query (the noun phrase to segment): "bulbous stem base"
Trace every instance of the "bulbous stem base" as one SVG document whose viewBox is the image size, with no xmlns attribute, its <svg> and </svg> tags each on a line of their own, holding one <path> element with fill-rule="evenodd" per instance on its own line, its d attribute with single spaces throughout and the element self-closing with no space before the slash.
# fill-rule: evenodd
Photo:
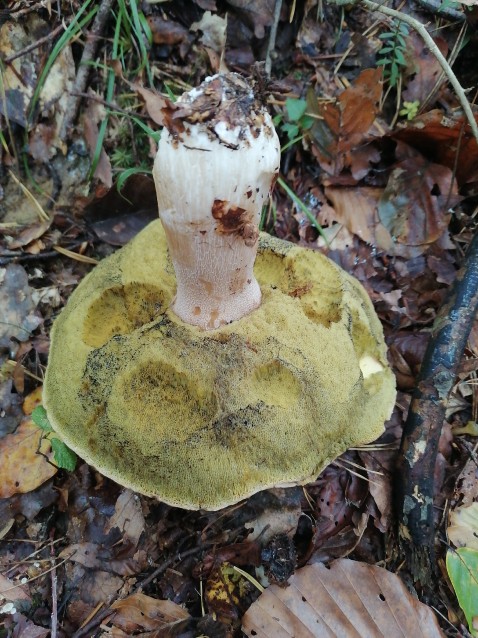
<svg viewBox="0 0 478 638">
<path fill-rule="evenodd" d="M 212 229 L 208 230 L 202 229 L 194 230 L 189 228 L 182 232 L 176 228 L 172 228 L 163 220 L 177 281 L 177 293 L 172 309 L 181 320 L 206 330 L 214 329 L 239 319 L 255 310 L 261 304 L 261 293 L 259 285 L 253 274 L 253 267 L 257 249 L 257 239 L 252 246 L 248 246 L 243 237 L 235 235 L 221 235 Z"/>
</svg>

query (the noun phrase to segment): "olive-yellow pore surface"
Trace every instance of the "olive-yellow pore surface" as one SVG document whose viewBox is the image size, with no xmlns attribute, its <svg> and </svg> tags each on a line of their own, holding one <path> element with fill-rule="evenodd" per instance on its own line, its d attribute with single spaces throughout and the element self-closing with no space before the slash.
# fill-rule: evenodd
<svg viewBox="0 0 478 638">
<path fill-rule="evenodd" d="M 255 272 L 264 296 L 260 309 L 230 325 L 208 332 L 183 323 L 168 310 L 175 293 L 175 278 L 160 221 L 153 222 L 128 245 L 99 264 L 80 284 L 54 325 L 44 392 L 45 405 L 53 426 L 69 446 L 106 475 L 145 494 L 156 496 L 170 504 L 188 508 L 219 509 L 267 487 L 307 482 L 350 445 L 368 442 L 379 436 L 394 404 L 395 384 L 387 363 L 382 331 L 370 301 L 360 284 L 322 255 L 267 236 L 261 237 Z M 365 378 L 358 363 L 370 357 L 384 369 Z"/>
</svg>

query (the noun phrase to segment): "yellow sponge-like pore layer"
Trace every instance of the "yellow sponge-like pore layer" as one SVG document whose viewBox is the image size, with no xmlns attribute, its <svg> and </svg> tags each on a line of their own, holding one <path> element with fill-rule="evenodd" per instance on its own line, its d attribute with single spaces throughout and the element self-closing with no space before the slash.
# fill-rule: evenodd
<svg viewBox="0 0 478 638">
<path fill-rule="evenodd" d="M 128 245 L 99 264 L 80 284 L 54 325 L 44 392 L 45 407 L 54 428 L 71 448 L 106 475 L 134 489 L 180 507 L 218 509 L 268 487 L 308 482 L 348 447 L 370 441 L 379 436 L 395 402 L 395 382 L 388 365 L 381 326 L 370 301 L 360 284 L 323 255 L 262 235 L 255 270 L 263 295 L 262 305 L 250 315 L 209 333 L 183 323 L 168 309 L 174 297 L 175 279 L 161 222 L 153 222 Z"/>
</svg>

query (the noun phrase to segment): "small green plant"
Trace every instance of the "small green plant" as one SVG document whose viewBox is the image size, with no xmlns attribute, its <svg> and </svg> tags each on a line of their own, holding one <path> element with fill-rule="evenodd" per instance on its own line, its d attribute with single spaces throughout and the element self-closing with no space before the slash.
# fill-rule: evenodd
<svg viewBox="0 0 478 638">
<path fill-rule="evenodd" d="M 132 73 L 135 77 L 145 71 L 149 84 L 153 87 L 153 74 L 149 62 L 148 51 L 152 44 L 152 34 L 146 19 L 139 6 L 137 0 L 119 0 L 117 9 L 114 13 L 115 23 L 111 52 L 111 61 L 116 61 L 120 63 L 123 70 L 131 66 L 130 60 L 134 62 L 137 66 Z M 90 178 L 93 176 L 97 167 L 107 132 L 109 117 L 114 112 L 107 109 L 106 116 L 102 122 L 100 128 L 90 170 Z M 112 66 L 107 71 L 105 102 L 109 105 L 114 99 L 116 78 Z M 133 123 L 138 124 L 139 119 L 132 117 Z"/>
<path fill-rule="evenodd" d="M 454 589 L 460 605 L 465 615 L 471 635 L 478 638 L 478 550 L 468 547 L 461 547 L 454 551 L 450 550 L 447 552 L 446 563 L 447 571 Z"/>
<path fill-rule="evenodd" d="M 285 103 L 286 117 L 281 114 L 277 115 L 274 119 L 274 123 L 287 137 L 289 141 L 280 149 L 283 151 L 302 139 L 303 139 L 305 132 L 311 128 L 315 120 L 306 113 L 307 107 L 307 102 L 303 99 L 288 98 Z"/>
<path fill-rule="evenodd" d="M 383 67 L 384 74 L 384 78 L 388 80 L 390 86 L 393 87 L 397 86 L 401 73 L 402 69 L 408 65 L 405 57 L 406 47 L 406 39 L 409 34 L 409 27 L 405 22 L 398 20 L 394 20 L 392 24 L 393 28 L 389 31 L 380 34 L 379 38 L 384 42 L 379 52 L 379 57 L 376 64 Z"/>
<path fill-rule="evenodd" d="M 417 115 L 420 105 L 419 101 L 407 102 L 409 101 L 404 101 L 401 110 L 399 111 L 399 115 L 406 118 L 409 121 L 413 120 Z"/>
<path fill-rule="evenodd" d="M 62 441 L 56 436 L 48 418 L 45 408 L 42 406 L 37 406 L 32 412 L 32 421 L 42 430 L 42 434 L 41 438 L 49 440 L 53 453 L 53 458 L 56 465 L 60 468 L 70 471 L 74 471 L 77 461 L 77 455 Z"/>
</svg>

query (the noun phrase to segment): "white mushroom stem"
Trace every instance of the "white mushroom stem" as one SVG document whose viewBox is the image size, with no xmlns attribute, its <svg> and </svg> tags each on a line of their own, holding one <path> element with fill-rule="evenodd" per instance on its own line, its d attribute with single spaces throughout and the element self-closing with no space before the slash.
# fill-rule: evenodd
<svg viewBox="0 0 478 638">
<path fill-rule="evenodd" d="M 177 280 L 177 290 L 172 309 L 181 320 L 208 330 L 232 322 L 250 313 L 261 304 L 261 292 L 253 273 L 258 241 L 258 227 L 262 206 L 266 202 L 273 179 L 279 170 L 280 150 L 278 138 L 269 115 L 255 100 L 250 88 L 241 77 L 232 73 L 211 77 L 199 87 L 182 96 L 176 105 L 171 125 L 163 130 L 153 171 L 157 192 L 159 211 L 166 234 Z"/>
</svg>

